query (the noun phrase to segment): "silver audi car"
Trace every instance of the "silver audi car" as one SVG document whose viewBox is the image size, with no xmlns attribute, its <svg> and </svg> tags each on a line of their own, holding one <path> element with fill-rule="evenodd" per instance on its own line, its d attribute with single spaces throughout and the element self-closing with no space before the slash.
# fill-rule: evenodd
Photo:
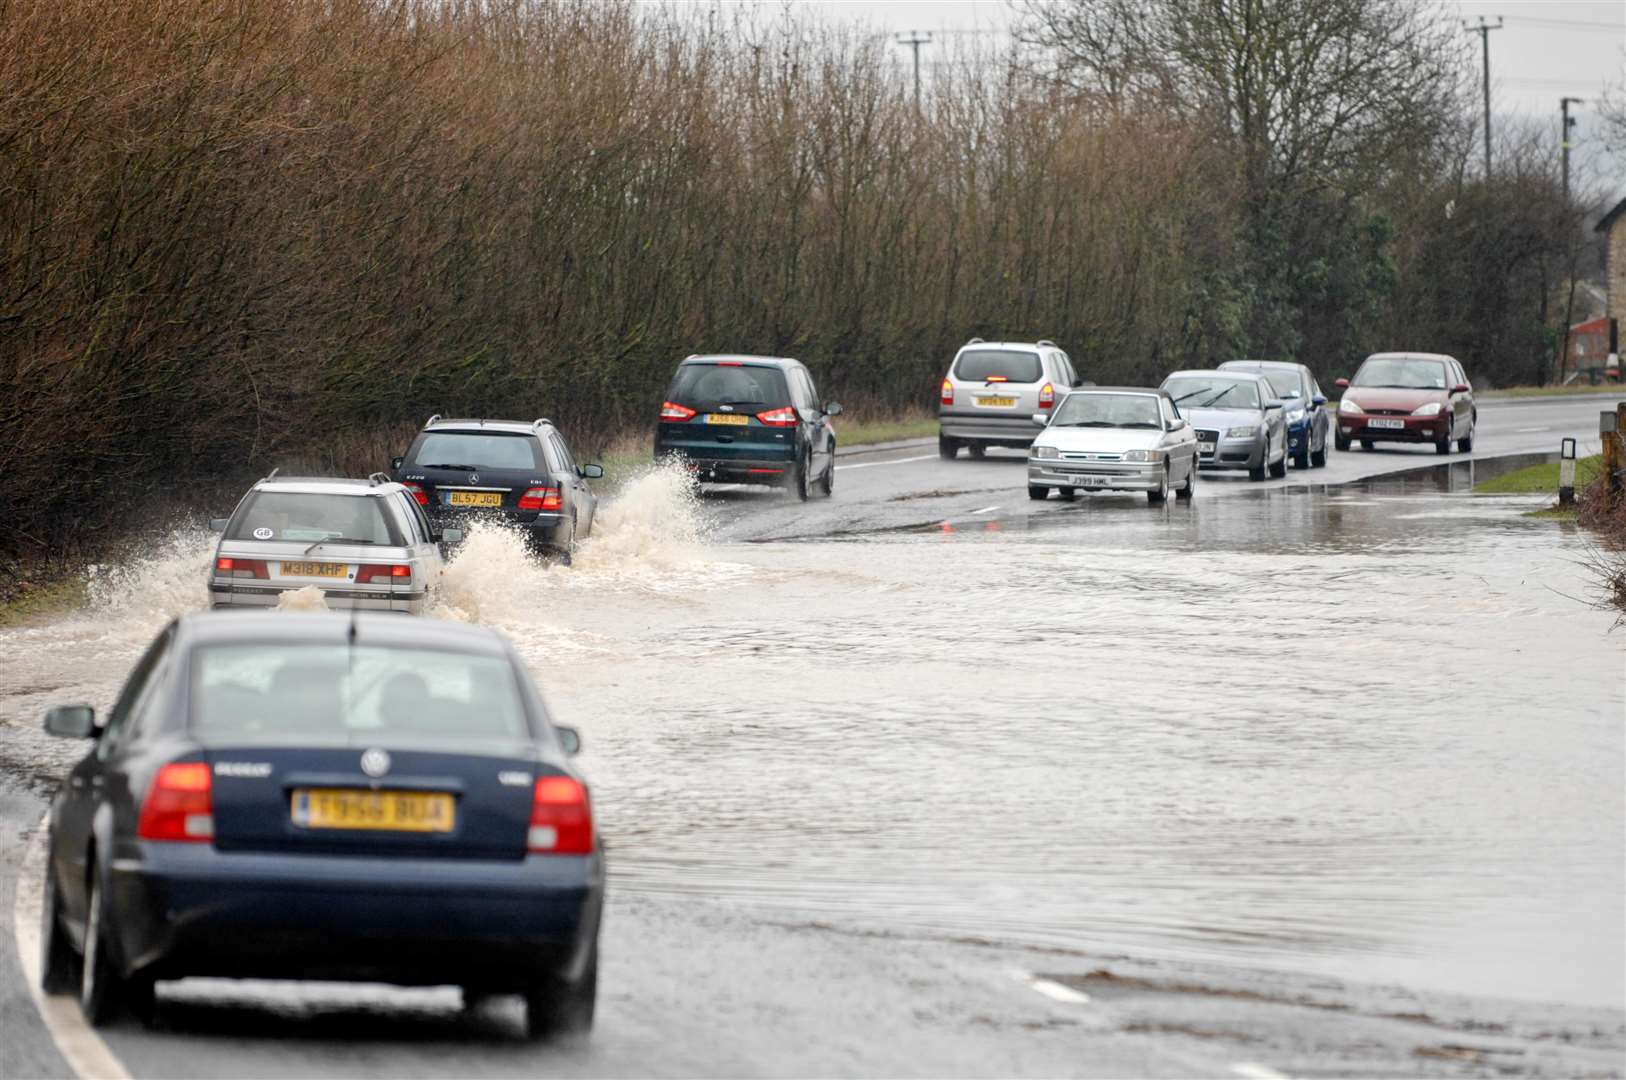
<svg viewBox="0 0 1626 1080">
<path fill-rule="evenodd" d="M 1051 415 L 1033 414 L 1034 423 L 1045 425 L 1033 443 L 1028 462 L 1028 491 L 1031 499 L 1044 500 L 1054 487 L 1066 499 L 1081 490 L 1145 491 L 1151 503 L 1163 503 L 1172 489 L 1181 499 L 1193 495 L 1197 477 L 1197 438 L 1172 399 L 1160 389 L 1099 387 L 1072 391 Z"/>
<path fill-rule="evenodd" d="M 462 540 L 461 530 L 435 528 L 404 486 L 376 473 L 370 479 L 278 478 L 274 473 L 252 486 L 229 518 L 211 520 L 211 528 L 221 533 L 207 583 L 213 608 L 274 607 L 285 593 L 311 586 L 321 590 L 326 607 L 420 613 L 438 590 L 442 573 L 440 542 Z"/>
<path fill-rule="evenodd" d="M 1200 468 L 1246 470 L 1251 480 L 1262 481 L 1268 476 L 1283 477 L 1287 473 L 1288 437 L 1283 402 L 1277 399 L 1270 382 L 1263 374 L 1239 371 L 1191 370 L 1170 374 L 1162 385 L 1196 433 Z"/>
</svg>

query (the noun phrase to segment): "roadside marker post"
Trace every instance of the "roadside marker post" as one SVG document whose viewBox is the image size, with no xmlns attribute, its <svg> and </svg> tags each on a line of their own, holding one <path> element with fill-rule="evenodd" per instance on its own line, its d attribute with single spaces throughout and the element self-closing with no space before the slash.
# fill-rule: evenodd
<svg viewBox="0 0 1626 1080">
<path fill-rule="evenodd" d="M 1570 507 L 1574 505 L 1575 498 L 1576 442 L 1574 438 L 1567 437 L 1561 441 L 1558 501 L 1560 507 Z"/>
</svg>

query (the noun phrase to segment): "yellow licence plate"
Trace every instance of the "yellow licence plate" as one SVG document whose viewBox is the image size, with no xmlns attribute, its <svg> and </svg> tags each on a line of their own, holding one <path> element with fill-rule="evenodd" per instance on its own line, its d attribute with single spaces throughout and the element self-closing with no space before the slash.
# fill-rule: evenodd
<svg viewBox="0 0 1626 1080">
<path fill-rule="evenodd" d="M 490 507 L 499 507 L 502 503 L 502 492 L 453 491 L 449 493 L 448 501 L 450 505 Z"/>
<path fill-rule="evenodd" d="M 744 426 L 749 424 L 749 417 L 743 415 L 708 413 L 705 417 L 705 423 L 713 425 L 725 425 Z"/>
<path fill-rule="evenodd" d="M 281 567 L 281 574 L 285 576 L 296 576 L 342 578 L 347 576 L 348 565 L 340 563 L 316 562 L 282 562 Z"/>
<path fill-rule="evenodd" d="M 382 830 L 417 832 L 449 832 L 454 824 L 454 799 L 450 794 L 400 791 L 368 791 L 345 789 L 295 789 L 292 794 L 291 817 L 294 824 L 307 828 Z"/>
<path fill-rule="evenodd" d="M 1016 398 L 1008 396 L 988 396 L 976 398 L 979 404 L 986 407 L 1009 407 L 1016 404 Z"/>
</svg>

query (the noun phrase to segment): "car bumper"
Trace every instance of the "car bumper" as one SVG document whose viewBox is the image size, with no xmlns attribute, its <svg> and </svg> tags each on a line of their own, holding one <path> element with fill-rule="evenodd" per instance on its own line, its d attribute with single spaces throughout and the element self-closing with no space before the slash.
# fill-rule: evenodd
<svg viewBox="0 0 1626 1080">
<path fill-rule="evenodd" d="M 743 483 L 776 485 L 784 483 L 793 475 L 794 461 L 793 457 L 712 457 L 681 449 L 657 446 L 656 460 L 676 456 L 700 481 L 720 483 Z"/>
<path fill-rule="evenodd" d="M 1311 421 L 1305 420 L 1289 426 L 1287 430 L 1288 450 L 1291 455 L 1301 455 L 1313 448 L 1313 425 Z"/>
<path fill-rule="evenodd" d="M 1450 437 L 1450 416 L 1418 417 L 1409 416 L 1395 417 L 1339 414 L 1338 423 L 1341 436 L 1358 441 L 1388 441 L 1422 443 L 1436 443 Z M 1372 426 L 1373 421 L 1399 421 L 1400 427 Z"/>
<path fill-rule="evenodd" d="M 1265 466 L 1268 442 L 1260 436 L 1229 438 L 1221 436 L 1213 453 L 1199 454 L 1198 463 L 1200 468 L 1206 470 L 1255 470 Z"/>
<path fill-rule="evenodd" d="M 939 417 L 940 435 L 946 438 L 989 445 L 1023 448 L 1029 447 L 1044 428 L 1033 422 L 1030 414 L 1012 415 L 990 415 L 986 413 L 962 413 L 940 410 Z"/>
<path fill-rule="evenodd" d="M 427 601 L 427 593 L 423 589 L 394 591 L 390 590 L 322 588 L 324 603 L 331 609 L 382 611 L 414 614 L 422 611 Z M 256 585 L 210 581 L 209 588 L 211 608 L 275 608 L 284 594 L 307 586 Z"/>
<path fill-rule="evenodd" d="M 546 540 L 551 538 L 565 520 L 561 513 L 523 510 L 502 510 L 474 507 L 464 509 L 438 507 L 428 515 L 435 529 L 455 528 L 468 531 L 471 526 L 483 522 L 529 530 Z"/>
<path fill-rule="evenodd" d="M 1160 489 L 1166 467 L 1165 463 L 1075 462 L 1053 459 L 1030 459 L 1028 463 L 1028 482 L 1030 486 L 1083 490 L 1151 491 Z"/>
<path fill-rule="evenodd" d="M 113 862 L 111 882 L 126 966 L 161 979 L 200 976 L 380 981 L 408 985 L 473 984 L 492 989 L 523 989 L 543 973 L 575 973 L 597 934 L 604 889 L 602 856 L 531 856 L 513 862 L 378 858 L 226 852 L 199 843 L 142 843 L 143 858 Z"/>
</svg>

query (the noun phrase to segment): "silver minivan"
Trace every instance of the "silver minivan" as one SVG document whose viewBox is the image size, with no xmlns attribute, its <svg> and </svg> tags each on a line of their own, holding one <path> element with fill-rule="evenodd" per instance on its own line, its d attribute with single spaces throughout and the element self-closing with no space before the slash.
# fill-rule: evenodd
<svg viewBox="0 0 1626 1080">
<path fill-rule="evenodd" d="M 942 458 L 952 460 L 963 445 L 972 457 L 980 457 L 988 446 L 1028 448 L 1042 428 L 1032 420 L 1036 413 L 1048 413 L 1073 388 L 1085 385 L 1065 353 L 1050 340 L 1033 343 L 987 342 L 975 337 L 960 348 L 941 384 L 939 410 L 939 447 Z"/>
<path fill-rule="evenodd" d="M 319 589 L 328 608 L 421 613 L 439 589 L 443 568 L 440 542 L 461 540 L 460 529 L 436 530 L 407 489 L 380 473 L 365 480 L 318 478 L 277 478 L 275 473 L 251 487 L 229 518 L 211 520 L 211 528 L 222 533 L 209 573 L 208 586 L 212 608 L 275 607 L 284 593 L 308 587 Z"/>
</svg>

